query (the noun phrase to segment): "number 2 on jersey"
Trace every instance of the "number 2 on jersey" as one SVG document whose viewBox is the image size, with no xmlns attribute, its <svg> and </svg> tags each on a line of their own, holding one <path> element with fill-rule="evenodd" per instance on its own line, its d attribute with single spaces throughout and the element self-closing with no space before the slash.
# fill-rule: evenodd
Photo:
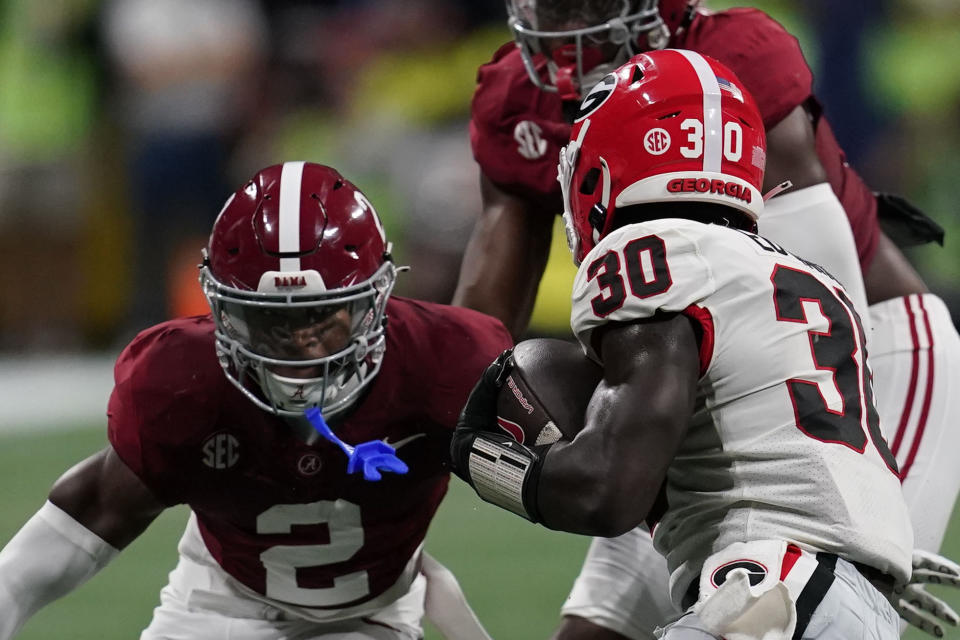
<svg viewBox="0 0 960 640">
<path fill-rule="evenodd" d="M 869 436 L 887 467 L 899 476 L 896 462 L 881 433 L 863 348 L 865 336 L 861 323 L 848 297 L 839 288 L 833 291 L 809 272 L 777 264 L 771 276 L 777 321 L 808 324 L 814 320 L 807 315 L 819 311 L 828 324 L 822 331 L 811 328 L 807 331 L 814 368 L 830 373 L 832 389 L 814 381 L 798 378 L 791 379 L 786 382 L 794 408 L 797 427 L 805 434 L 820 441 L 844 445 L 860 453 L 865 451 Z"/>
<path fill-rule="evenodd" d="M 305 588 L 298 585 L 297 569 L 331 564 L 348 560 L 363 546 L 364 538 L 360 507 L 352 503 L 340 499 L 335 501 L 324 500 L 307 504 L 278 504 L 264 511 L 257 519 L 257 533 L 262 535 L 277 534 L 289 534 L 294 526 L 301 525 L 327 524 L 329 528 L 329 540 L 326 544 L 304 545 L 273 545 L 259 556 L 266 572 L 266 596 L 285 602 L 303 606 L 335 606 L 359 599 L 369 594 L 367 571 L 357 571 L 336 577 L 331 587 Z"/>
</svg>

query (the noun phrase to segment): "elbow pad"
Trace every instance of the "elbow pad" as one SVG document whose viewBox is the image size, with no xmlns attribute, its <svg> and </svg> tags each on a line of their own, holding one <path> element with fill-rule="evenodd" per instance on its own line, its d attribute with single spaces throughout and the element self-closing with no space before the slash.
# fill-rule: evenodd
<svg viewBox="0 0 960 640">
<path fill-rule="evenodd" d="M 33 614 L 45 605 L 75 589 L 109 563 L 119 551 L 48 500 L 39 511 L 29 520 L 0 552 L 0 640 L 9 640 Z"/>
</svg>

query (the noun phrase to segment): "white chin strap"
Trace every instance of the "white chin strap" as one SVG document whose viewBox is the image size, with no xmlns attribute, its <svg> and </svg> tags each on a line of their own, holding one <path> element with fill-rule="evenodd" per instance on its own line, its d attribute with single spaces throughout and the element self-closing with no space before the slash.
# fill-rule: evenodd
<svg viewBox="0 0 960 640">
<path fill-rule="evenodd" d="M 322 376 L 313 378 L 298 378 L 281 376 L 264 367 L 261 372 L 261 381 L 266 396 L 281 410 L 299 412 L 314 406 L 323 408 L 333 406 L 340 397 L 348 396 L 359 388 L 369 365 L 363 362 L 349 372 L 342 372 L 327 380 Z"/>
</svg>

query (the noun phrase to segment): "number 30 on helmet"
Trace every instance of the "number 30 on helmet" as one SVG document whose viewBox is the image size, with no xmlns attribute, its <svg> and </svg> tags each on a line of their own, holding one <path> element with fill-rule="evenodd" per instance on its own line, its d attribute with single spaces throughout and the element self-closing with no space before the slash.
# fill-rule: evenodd
<svg viewBox="0 0 960 640">
<path fill-rule="evenodd" d="M 558 179 L 561 184 L 568 241 L 576 264 L 613 228 L 618 209 L 632 205 L 657 202 L 703 202 L 725 205 L 731 211 L 731 224 L 753 230 L 764 205 L 761 193 L 766 154 L 763 122 L 753 98 L 729 69 L 715 60 L 690 51 L 666 49 L 639 54 L 597 83 L 582 101 L 572 129 L 569 144 L 561 150 Z"/>
<path fill-rule="evenodd" d="M 201 269 L 200 281 L 213 313 L 217 351 L 227 378 L 260 408 L 283 416 L 302 416 L 305 409 L 317 406 L 327 419 L 350 408 L 380 369 L 385 346 L 385 308 L 397 274 L 378 215 L 365 196 L 334 169 L 319 164 L 290 162 L 263 169 L 228 199 L 215 222 Z"/>
</svg>

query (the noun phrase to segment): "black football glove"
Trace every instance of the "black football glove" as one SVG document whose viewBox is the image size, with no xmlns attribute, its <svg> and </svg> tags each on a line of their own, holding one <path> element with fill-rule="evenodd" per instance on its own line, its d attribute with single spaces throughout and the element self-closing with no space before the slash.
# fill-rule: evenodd
<svg viewBox="0 0 960 640">
<path fill-rule="evenodd" d="M 482 499 L 535 522 L 540 522 L 537 506 L 537 486 L 544 455 L 551 445 L 543 445 L 532 448 L 526 447 L 499 430 L 497 426 L 497 405 L 502 386 L 514 367 L 512 349 L 503 352 L 484 372 L 472 391 L 460 416 L 451 441 L 451 457 L 453 470 L 462 479 L 471 485 Z"/>
<path fill-rule="evenodd" d="M 452 469 L 463 481 L 470 482 L 467 460 L 474 440 L 480 431 L 497 431 L 497 408 L 499 393 L 506 379 L 514 367 L 513 348 L 504 351 L 486 368 L 471 392 L 465 405 L 460 414 L 451 442 L 450 450 Z"/>
</svg>

